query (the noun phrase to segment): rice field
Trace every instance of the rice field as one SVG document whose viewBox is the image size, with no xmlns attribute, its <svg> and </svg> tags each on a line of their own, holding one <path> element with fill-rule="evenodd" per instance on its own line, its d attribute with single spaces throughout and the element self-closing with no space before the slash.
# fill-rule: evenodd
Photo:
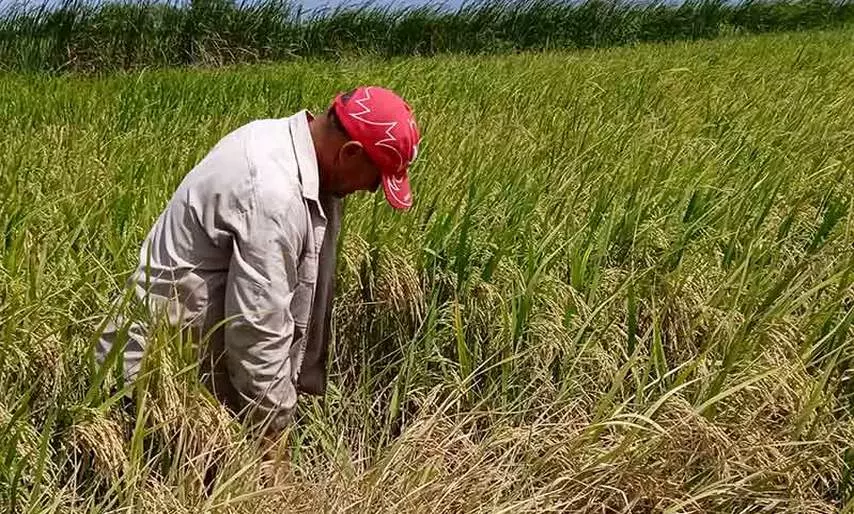
<svg viewBox="0 0 854 514">
<path fill-rule="evenodd" d="M 5 73 L 0 76 L 0 503 L 7 512 L 854 512 L 854 328 L 854 30 L 850 28 L 584 51 L 558 51 L 487 56 L 360 57 L 209 69 L 144 70 L 100 76 Z M 193 368 L 195 348 L 164 328 L 151 348 L 158 372 L 138 385 L 133 416 L 110 391 L 111 377 L 94 369 L 88 350 L 135 262 L 139 245 L 179 181 L 222 135 L 253 119 L 286 116 L 304 107 L 320 112 L 335 92 L 374 82 L 398 90 L 415 107 L 425 139 L 412 174 L 416 205 L 408 214 L 393 213 L 378 194 L 348 198 L 342 234 L 330 388 L 324 400 L 305 398 L 286 442 L 289 463 L 261 466 L 255 444 L 200 385 Z"/>
</svg>

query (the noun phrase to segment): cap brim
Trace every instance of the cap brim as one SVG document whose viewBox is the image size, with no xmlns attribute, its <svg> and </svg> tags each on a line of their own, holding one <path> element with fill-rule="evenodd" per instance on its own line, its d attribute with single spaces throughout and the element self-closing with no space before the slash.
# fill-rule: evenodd
<svg viewBox="0 0 854 514">
<path fill-rule="evenodd" d="M 382 185 L 386 199 L 391 206 L 396 209 L 403 210 L 409 209 L 412 205 L 412 197 L 410 184 L 406 173 L 398 175 L 383 175 L 382 180 Z"/>
</svg>

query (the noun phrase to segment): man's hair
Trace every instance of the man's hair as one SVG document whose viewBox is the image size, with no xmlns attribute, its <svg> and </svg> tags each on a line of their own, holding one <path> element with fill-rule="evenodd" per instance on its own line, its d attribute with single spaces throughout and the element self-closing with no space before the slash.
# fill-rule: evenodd
<svg viewBox="0 0 854 514">
<path fill-rule="evenodd" d="M 343 134 L 350 140 L 350 137 L 343 125 L 339 117 L 335 111 L 334 106 L 330 106 L 327 113 L 327 116 L 330 120 L 333 126 Z M 352 91 L 347 93 L 343 94 L 342 98 L 345 103 L 349 100 L 353 92 Z"/>
</svg>

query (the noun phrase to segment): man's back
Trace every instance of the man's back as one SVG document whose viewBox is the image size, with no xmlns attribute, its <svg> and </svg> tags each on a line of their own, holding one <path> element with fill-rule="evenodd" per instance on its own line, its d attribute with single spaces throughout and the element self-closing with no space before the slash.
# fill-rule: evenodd
<svg viewBox="0 0 854 514">
<path fill-rule="evenodd" d="M 232 340 L 255 341 L 257 332 L 266 332 L 272 346 L 279 340 L 291 343 L 295 329 L 304 335 L 316 274 L 316 248 L 306 249 L 307 242 L 314 246 L 315 235 L 324 235 L 307 229 L 322 218 L 314 215 L 302 196 L 301 173 L 292 133 L 292 119 L 254 121 L 227 135 L 187 174 L 150 231 L 141 248 L 138 268 L 130 278 L 137 300 L 145 302 L 151 312 L 165 315 L 170 325 L 191 329 L 196 338 L 207 337 L 211 359 L 228 358 L 229 349 L 224 340 L 228 331 Z M 246 396 L 250 390 L 264 388 L 271 384 L 254 384 L 255 373 L 230 373 L 225 363 L 203 362 L 203 371 L 213 372 L 212 386 L 236 408 L 246 403 L 233 385 Z M 137 375 L 146 343 L 146 327 L 134 322 L 129 328 L 129 336 L 124 355 L 125 377 L 130 380 Z M 285 369 L 259 370 L 264 379 L 280 381 L 294 377 L 301 357 L 295 354 Z M 109 325 L 96 346 L 96 356 L 101 362 L 115 342 L 120 327 L 115 323 Z M 232 344 L 230 358 L 252 361 L 253 348 Z M 227 317 L 236 317 L 227 330 L 213 330 Z M 295 320 L 290 308 L 299 306 L 300 314 Z M 296 399 L 295 392 L 287 391 L 286 395 Z M 305 256 L 314 257 L 313 262 L 306 262 Z M 281 348 L 287 353 L 297 348 Z M 296 293 L 298 306 L 292 304 Z"/>
</svg>

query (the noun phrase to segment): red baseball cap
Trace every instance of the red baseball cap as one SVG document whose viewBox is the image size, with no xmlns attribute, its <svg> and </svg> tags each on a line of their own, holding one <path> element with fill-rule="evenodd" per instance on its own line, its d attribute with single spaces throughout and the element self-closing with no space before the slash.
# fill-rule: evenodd
<svg viewBox="0 0 854 514">
<path fill-rule="evenodd" d="M 387 200 L 391 206 L 397 209 L 409 209 L 412 205 L 412 197 L 410 184 L 408 178 L 408 168 L 417 156 L 420 134 L 410 106 L 393 91 L 378 86 L 363 86 L 354 90 L 350 95 L 340 94 L 332 101 L 335 111 L 349 137 L 362 144 L 369 157 L 381 173 L 383 189 Z"/>
</svg>

